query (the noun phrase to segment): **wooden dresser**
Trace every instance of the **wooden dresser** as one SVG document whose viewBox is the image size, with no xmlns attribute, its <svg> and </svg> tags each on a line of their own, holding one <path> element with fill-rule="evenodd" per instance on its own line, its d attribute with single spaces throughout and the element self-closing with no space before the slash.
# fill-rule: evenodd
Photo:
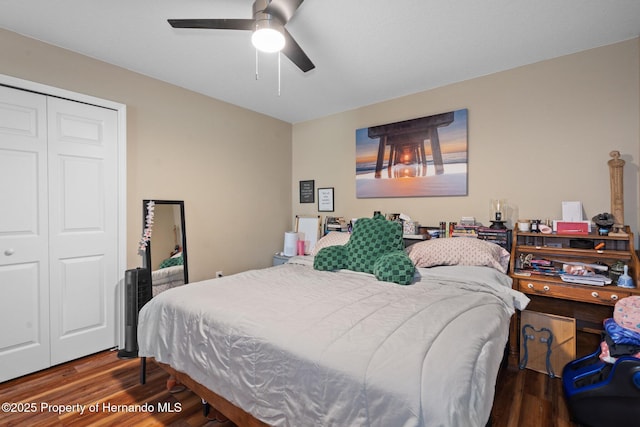
<svg viewBox="0 0 640 427">
<path fill-rule="evenodd" d="M 612 317 L 613 307 L 618 300 L 633 295 L 640 295 L 640 290 L 619 287 L 613 284 L 603 286 L 569 283 L 564 281 L 557 275 L 526 271 L 525 267 L 530 259 L 539 260 L 551 260 L 553 264 L 574 263 L 603 264 L 609 267 L 620 261 L 628 266 L 629 273 L 637 287 L 640 276 L 640 263 L 633 244 L 634 236 L 627 228 L 625 236 L 601 236 L 594 233 L 586 234 L 548 234 L 513 231 L 510 272 L 514 288 L 526 294 L 531 300 L 526 310 L 575 319 L 576 358 L 595 352 L 601 340 L 602 323 L 605 318 Z M 517 366 L 520 359 L 519 351 L 521 336 L 521 313 L 517 313 L 512 319 L 509 342 L 509 365 Z M 576 247 L 588 246 L 597 247 L 603 243 L 599 249 L 582 249 Z"/>
</svg>

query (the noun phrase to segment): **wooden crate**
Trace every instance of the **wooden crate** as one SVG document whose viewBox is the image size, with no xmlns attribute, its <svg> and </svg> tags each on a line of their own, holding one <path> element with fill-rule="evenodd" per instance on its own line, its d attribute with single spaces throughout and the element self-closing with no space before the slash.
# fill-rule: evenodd
<svg viewBox="0 0 640 427">
<path fill-rule="evenodd" d="M 575 319 L 556 315 L 526 310 L 521 313 L 520 330 L 520 366 L 523 367 L 525 354 L 527 358 L 525 367 L 542 373 L 549 374 L 547 363 L 547 355 L 549 347 L 547 340 L 552 335 L 550 360 L 551 370 L 556 377 L 560 377 L 565 365 L 576 358 L 576 336 Z M 524 339 L 523 330 L 532 339 Z"/>
</svg>

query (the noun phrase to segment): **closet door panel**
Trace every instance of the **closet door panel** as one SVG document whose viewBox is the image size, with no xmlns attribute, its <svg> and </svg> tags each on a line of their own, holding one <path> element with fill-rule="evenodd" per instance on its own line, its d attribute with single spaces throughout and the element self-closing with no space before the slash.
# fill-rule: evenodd
<svg viewBox="0 0 640 427">
<path fill-rule="evenodd" d="M 44 96 L 0 86 L 0 382 L 48 367 L 50 363 L 49 352 L 49 311 L 47 169 L 46 100 Z"/>
<path fill-rule="evenodd" d="M 117 246 L 118 206 L 117 189 L 118 176 L 117 163 L 117 113 L 113 110 L 52 98 L 48 100 L 49 152 L 51 271 L 51 356 L 53 365 L 115 346 L 115 295 L 119 275 L 117 269 Z"/>
<path fill-rule="evenodd" d="M 89 234 L 97 234 L 104 233 L 105 221 L 104 197 L 105 199 L 103 162 L 101 159 L 81 158 L 60 155 L 58 159 L 59 161 L 58 167 L 61 174 L 60 191 L 60 205 L 62 209 L 60 217 L 59 231 L 70 238 L 77 237 L 84 238 Z"/>
<path fill-rule="evenodd" d="M 0 336 L 0 348 L 6 351 L 17 351 L 39 345 L 41 341 L 40 336 L 43 330 L 39 327 L 40 308 L 37 303 L 39 299 L 38 278 L 40 274 L 38 263 L 19 263 L 17 264 L 0 266 L 0 281 L 3 295 L 10 295 L 11 302 L 21 309 L 12 312 L 12 317 L 3 320 L 8 327 L 3 330 Z M 11 307 L 2 307 L 9 309 Z"/>
<path fill-rule="evenodd" d="M 103 297 L 105 293 L 105 286 L 103 278 L 103 257 L 79 257 L 60 260 L 60 266 L 58 270 L 62 276 L 58 279 L 63 287 L 63 296 L 60 301 L 63 307 L 58 313 L 61 329 L 61 333 L 59 338 L 63 340 L 76 334 L 86 332 L 96 328 L 103 328 L 106 322 L 105 313 L 105 302 Z"/>
<path fill-rule="evenodd" d="M 32 151 L 15 150 L 5 146 L 2 150 L 2 155 L 0 159 L 0 186 L 2 186 L 2 220 L 0 224 L 0 232 L 4 235 L 11 234 L 15 236 L 19 234 L 26 236 L 38 236 L 40 229 L 38 219 L 39 193 L 41 189 L 39 181 L 40 153 Z M 20 209 L 15 209 L 11 207 L 20 207 Z"/>
</svg>

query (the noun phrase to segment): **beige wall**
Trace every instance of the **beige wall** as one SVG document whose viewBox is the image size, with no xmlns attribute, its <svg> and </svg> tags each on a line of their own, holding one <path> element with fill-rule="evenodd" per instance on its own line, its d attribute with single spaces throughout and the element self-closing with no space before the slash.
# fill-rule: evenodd
<svg viewBox="0 0 640 427">
<path fill-rule="evenodd" d="M 424 225 L 437 225 L 439 221 L 459 221 L 461 216 L 472 216 L 488 225 L 490 198 L 507 198 L 512 210 L 511 218 L 560 218 L 562 200 L 581 200 L 587 217 L 611 210 L 608 162 L 610 150 L 619 150 L 626 163 L 624 173 L 625 199 L 625 221 L 635 232 L 638 228 L 638 170 L 640 150 L 640 41 L 636 39 L 490 75 L 311 121 L 295 124 L 293 128 L 293 157 L 292 206 L 293 214 L 316 214 L 317 205 L 299 204 L 298 185 L 299 180 L 315 179 L 316 187 L 335 187 L 335 215 L 348 217 L 370 216 L 375 209 L 384 212 L 404 212 Z M 467 107 L 469 114 L 469 175 L 468 195 L 463 197 L 357 199 L 355 195 L 355 129 L 446 112 Z"/>
<path fill-rule="evenodd" d="M 141 232 L 142 199 L 148 198 L 185 200 L 187 241 L 191 282 L 214 276 L 219 269 L 227 273 L 270 265 L 272 253 L 282 249 L 283 232 L 291 228 L 295 214 L 318 214 L 316 204 L 299 204 L 298 181 L 314 178 L 316 187 L 335 187 L 335 215 L 349 217 L 370 216 L 373 210 L 406 213 L 426 225 L 458 220 L 462 216 L 473 216 L 487 224 L 490 198 L 507 198 L 517 217 L 558 218 L 562 200 L 582 200 L 588 217 L 611 209 L 607 161 L 611 150 L 620 150 L 625 161 L 625 222 L 638 230 L 638 157 L 640 153 L 640 41 L 636 39 L 495 74 L 318 119 L 292 125 L 261 115 L 77 54 L 0 29 L 0 73 L 127 104 L 127 176 L 128 267 L 141 265 L 135 249 Z M 361 199 L 355 198 L 355 129 L 439 113 L 462 108 L 469 109 L 469 196 L 457 197 Z"/>
<path fill-rule="evenodd" d="M 142 261 L 136 253 L 136 247 L 142 231 L 142 199 L 168 199 L 185 201 L 186 232 L 191 282 L 211 277 L 219 270 L 229 274 L 250 268 L 263 267 L 271 264 L 273 253 L 282 249 L 283 233 L 291 227 L 291 194 L 285 191 L 291 184 L 291 125 L 287 123 L 212 99 L 117 67 L 0 29 L 0 74 L 7 75 L 122 103 L 127 105 L 127 241 L 127 267 L 140 266 Z"/>
</svg>

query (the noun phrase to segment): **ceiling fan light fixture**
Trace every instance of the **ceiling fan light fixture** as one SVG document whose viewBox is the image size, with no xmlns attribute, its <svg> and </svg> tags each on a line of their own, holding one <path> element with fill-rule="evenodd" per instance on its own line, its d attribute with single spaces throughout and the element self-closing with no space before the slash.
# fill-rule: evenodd
<svg viewBox="0 0 640 427">
<path fill-rule="evenodd" d="M 280 52 L 290 60 L 298 68 L 305 73 L 316 67 L 285 27 L 304 0 L 254 0 L 252 8 L 253 16 L 249 19 L 245 18 L 231 19 L 218 18 L 208 19 L 167 19 L 172 28 L 230 30 L 252 31 L 252 43 L 255 47 L 256 66 L 259 55 L 258 51 L 271 52 Z M 280 62 L 280 55 L 278 55 L 278 65 Z"/>
<path fill-rule="evenodd" d="M 285 45 L 285 40 L 283 26 L 272 19 L 262 19 L 256 21 L 256 30 L 253 32 L 251 40 L 254 47 L 263 52 L 271 53 L 281 51 Z"/>
</svg>

